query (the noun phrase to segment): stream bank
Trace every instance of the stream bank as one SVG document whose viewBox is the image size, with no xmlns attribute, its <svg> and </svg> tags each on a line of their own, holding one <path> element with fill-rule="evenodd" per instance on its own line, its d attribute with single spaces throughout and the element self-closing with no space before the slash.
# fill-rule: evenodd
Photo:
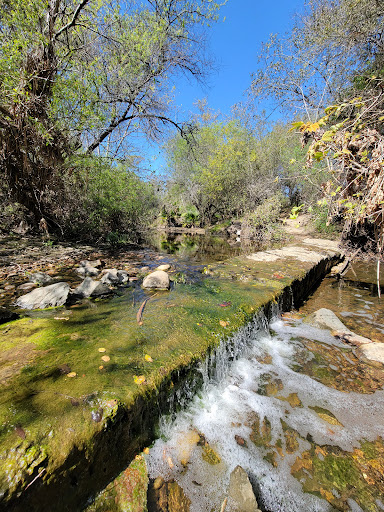
<svg viewBox="0 0 384 512">
<path fill-rule="evenodd" d="M 1 433 L 1 510 L 50 510 L 53 499 L 60 510 L 78 510 L 124 468 L 140 450 L 154 439 L 156 419 L 173 408 L 171 396 L 177 403 L 185 393 L 190 396 L 200 385 L 198 366 L 219 344 L 221 340 L 226 340 L 230 351 L 232 337 L 262 309 L 269 319 L 275 303 L 279 302 L 285 311 L 297 306 L 340 258 L 338 248 L 323 241 L 309 240 L 303 246 L 275 252 L 269 251 L 262 256 L 238 257 L 223 262 L 205 266 L 198 271 L 199 279 L 191 279 L 189 273 L 175 272 L 172 289 L 167 292 L 145 292 L 140 287 L 124 289 L 113 299 L 82 304 L 76 307 L 26 313 L 21 319 L 1 326 L 2 366 L 6 369 L 1 396 L 1 416 L 3 427 Z M 143 324 L 139 325 L 136 319 L 137 308 L 144 298 L 148 298 Z"/>
</svg>

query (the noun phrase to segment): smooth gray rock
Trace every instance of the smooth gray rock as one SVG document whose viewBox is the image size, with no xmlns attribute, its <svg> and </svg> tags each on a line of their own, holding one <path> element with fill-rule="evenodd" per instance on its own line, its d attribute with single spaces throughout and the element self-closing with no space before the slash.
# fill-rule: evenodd
<svg viewBox="0 0 384 512">
<path fill-rule="evenodd" d="M 230 478 L 229 491 L 228 489 L 230 510 L 233 512 L 260 512 L 258 506 L 250 481 L 246 472 L 239 464 L 232 472 Z"/>
<path fill-rule="evenodd" d="M 29 293 L 18 298 L 15 305 L 23 309 L 42 309 L 50 307 L 58 307 L 64 305 L 67 300 L 69 294 L 70 288 L 68 284 L 64 282 L 60 282 L 40 288 L 35 289 Z"/>
<path fill-rule="evenodd" d="M 84 260 L 80 262 L 80 267 L 78 267 L 75 271 L 81 275 L 86 276 L 96 276 L 99 274 L 99 270 L 94 265 L 93 267 L 93 263 L 99 263 L 99 259 L 95 262 L 91 262 L 87 260 Z"/>
<path fill-rule="evenodd" d="M 143 288 L 169 289 L 170 285 L 169 275 L 164 271 L 158 270 L 146 276 L 143 282 Z"/>
<path fill-rule="evenodd" d="M 111 269 L 106 269 L 105 271 L 104 269 L 104 274 L 101 279 L 101 282 L 105 284 L 111 285 L 119 285 L 127 283 L 129 280 L 129 276 L 127 272 L 123 270 Z"/>
<path fill-rule="evenodd" d="M 103 283 L 100 281 L 95 281 L 90 277 L 86 277 L 82 283 L 74 290 L 72 294 L 76 297 L 82 298 L 89 297 L 95 297 L 110 294 L 111 290 Z"/>
<path fill-rule="evenodd" d="M 31 283 L 36 283 L 40 285 L 43 285 L 48 284 L 48 283 L 53 281 L 52 277 L 42 272 L 36 272 L 31 275 L 29 280 L 30 280 Z"/>
<path fill-rule="evenodd" d="M 336 331 L 341 331 L 346 334 L 351 332 L 338 318 L 334 312 L 330 310 L 325 308 L 321 308 L 315 312 L 304 319 L 304 323 L 305 322 L 315 327 L 325 328 Z"/>
<path fill-rule="evenodd" d="M 384 364 L 384 343 L 372 342 L 373 343 L 365 344 L 361 345 L 358 350 L 358 353 L 362 354 L 365 358 Z"/>
</svg>

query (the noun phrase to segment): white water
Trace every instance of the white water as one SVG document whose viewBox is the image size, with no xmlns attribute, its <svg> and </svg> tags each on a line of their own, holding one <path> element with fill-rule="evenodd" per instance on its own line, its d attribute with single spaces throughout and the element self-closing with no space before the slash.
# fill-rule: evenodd
<svg viewBox="0 0 384 512">
<path fill-rule="evenodd" d="M 222 348 L 216 356 L 216 370 L 213 381 L 208 378 L 208 363 L 201 368 L 205 382 L 203 392 L 194 398 L 190 406 L 173 421 L 163 418 L 161 425 L 161 437 L 151 449 L 147 459 L 150 477 L 162 476 L 166 480 L 175 479 L 192 502 L 191 512 L 205 512 L 218 511 L 226 495 L 231 471 L 238 465 L 242 466 L 259 489 L 259 501 L 264 509 L 274 512 L 309 512 L 334 510 L 326 500 L 302 492 L 300 482 L 291 475 L 290 470 L 297 456 L 310 447 L 310 443 L 305 440 L 308 434 L 319 445 L 336 445 L 344 450 L 351 451 L 358 446 L 361 439 L 373 440 L 384 435 L 384 392 L 380 390 L 372 394 L 347 393 L 327 387 L 304 374 L 294 371 L 295 355 L 306 350 L 300 341 L 303 337 L 331 346 L 342 346 L 326 331 L 310 327 L 299 322 L 293 327 L 280 320 L 275 320 L 271 325 L 272 334 L 262 329 L 260 323 L 242 333 L 238 342 L 244 352 L 243 356 L 230 365 L 228 361 L 228 353 Z M 284 435 L 280 419 L 284 420 L 290 427 L 300 433 L 298 452 L 277 457 L 278 467 L 274 467 L 263 458 L 268 450 L 256 447 L 249 438 L 251 433 L 250 418 L 255 412 L 262 419 L 267 416 L 272 428 L 272 446 L 280 438 L 285 449 Z M 210 465 L 202 459 L 202 447 L 187 441 L 192 432 L 196 430 L 204 435 L 209 444 L 221 458 L 220 464 Z M 265 396 L 257 393 L 267 374 L 283 382 L 283 388 L 274 396 Z M 319 406 L 331 412 L 343 426 L 331 425 L 322 419 L 309 406 Z M 278 397 L 286 397 L 295 392 L 304 406 L 294 408 L 287 402 Z M 247 447 L 238 446 L 234 435 L 240 436 L 246 440 Z M 350 510 L 357 511 L 362 510 L 354 501 L 349 500 Z M 268 355 L 273 358 L 269 365 L 259 362 Z M 180 462 L 187 457 L 189 461 L 186 469 Z M 307 351 L 307 357 L 311 358 L 311 353 Z"/>
</svg>

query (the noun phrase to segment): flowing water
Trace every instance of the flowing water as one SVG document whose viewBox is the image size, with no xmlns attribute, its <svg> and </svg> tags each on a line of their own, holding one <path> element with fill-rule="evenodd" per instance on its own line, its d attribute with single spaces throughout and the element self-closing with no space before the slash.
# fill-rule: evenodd
<svg viewBox="0 0 384 512">
<path fill-rule="evenodd" d="M 163 418 L 158 439 L 147 456 L 150 478 L 161 476 L 165 481 L 175 481 L 182 489 L 191 512 L 207 512 L 223 510 L 231 472 L 237 465 L 241 465 L 249 475 L 262 510 L 276 512 L 349 510 L 354 511 L 384 511 L 384 390 L 384 374 L 382 369 L 360 361 L 353 349 L 334 338 L 329 331 L 312 327 L 303 321 L 304 315 L 322 307 L 330 307 L 355 331 L 383 342 L 384 325 L 383 304 L 375 295 L 374 276 L 367 272 L 366 265 L 354 269 L 342 284 L 334 280 L 327 279 L 298 314 L 278 315 L 268 327 L 260 318 L 241 332 L 235 341 L 238 354 L 230 354 L 222 347 L 200 370 L 204 378 L 203 390 L 184 411 L 173 418 Z M 228 501 L 225 510 L 229 511 L 232 504 Z M 152 503 L 152 510 L 159 510 Z"/>
</svg>

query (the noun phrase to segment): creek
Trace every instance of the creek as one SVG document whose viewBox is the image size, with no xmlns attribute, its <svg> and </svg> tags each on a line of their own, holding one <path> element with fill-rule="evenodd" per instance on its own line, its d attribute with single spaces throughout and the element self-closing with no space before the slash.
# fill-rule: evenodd
<svg viewBox="0 0 384 512">
<path fill-rule="evenodd" d="M 114 480 L 127 465 L 145 448 L 157 438 L 146 457 L 151 482 L 148 492 L 148 512 L 219 512 L 226 498 L 231 471 L 238 463 L 249 473 L 262 511 L 347 510 L 383 511 L 384 483 L 383 368 L 360 360 L 353 348 L 336 340 L 329 332 L 313 328 L 303 321 L 304 317 L 323 306 L 332 309 L 353 332 L 384 342 L 383 303 L 378 300 L 373 266 L 355 265 L 341 282 L 327 278 L 300 311 L 281 316 L 278 301 L 286 311 L 299 302 L 339 258 L 334 249 L 324 254 L 320 241 L 308 239 L 307 246 L 295 247 L 283 258 L 257 260 L 240 255 L 255 249 L 227 244 L 223 239 L 183 236 L 160 240 L 157 251 L 149 249 L 120 255 L 116 264 L 128 269 L 134 277 L 128 286 L 116 289 L 112 298 L 85 301 L 54 310 L 25 311 L 20 319 L 2 326 L 0 421 L 1 465 L 0 510 L 51 511 L 52 498 L 61 504 L 59 510 L 81 510 L 102 489 L 112 488 L 112 495 L 105 494 L 106 509 L 94 502 L 89 510 L 140 511 L 129 496 L 127 509 L 119 502 Z M 147 291 L 141 287 L 143 275 L 168 262 L 173 285 L 166 291 Z M 159 508 L 153 483 L 160 475 L 181 499 L 173 507 Z M 60 269 L 60 278 L 72 283 L 80 280 L 73 267 Z M 27 277 L 19 273 L 11 284 L 12 289 Z M 145 310 L 140 323 L 137 314 L 144 302 Z M 9 300 L 10 293 L 4 285 L 3 301 Z M 265 311 L 272 323 L 268 322 L 258 310 Z M 1 256 L 14 262 L 15 254 Z M 147 485 L 141 486 L 145 498 Z M 231 512 L 229 500 L 225 512 Z"/>
<path fill-rule="evenodd" d="M 199 367 L 204 383 L 203 389 L 182 413 L 161 418 L 159 436 L 146 459 L 150 477 L 154 480 L 159 476 L 167 482 L 174 480 L 183 489 L 185 506 L 177 510 L 195 512 L 220 511 L 228 492 L 230 473 L 240 464 L 248 473 L 261 509 L 272 512 L 351 510 L 356 511 L 384 511 L 384 485 L 382 476 L 384 468 L 384 398 L 382 370 L 361 362 L 352 349 L 336 339 L 329 331 L 312 327 L 303 321 L 304 316 L 322 307 L 331 308 L 353 331 L 384 343 L 384 303 L 377 298 L 374 265 L 356 264 L 351 268 L 343 281 L 327 278 L 298 312 L 281 316 L 277 310 L 270 325 L 260 317 L 237 335 L 236 344 L 241 355 L 233 362 L 224 349 L 216 351 L 214 364 L 207 362 Z M 154 500 L 149 506 L 150 511 L 162 510 Z M 225 510 L 231 510 L 229 501 Z"/>
</svg>

